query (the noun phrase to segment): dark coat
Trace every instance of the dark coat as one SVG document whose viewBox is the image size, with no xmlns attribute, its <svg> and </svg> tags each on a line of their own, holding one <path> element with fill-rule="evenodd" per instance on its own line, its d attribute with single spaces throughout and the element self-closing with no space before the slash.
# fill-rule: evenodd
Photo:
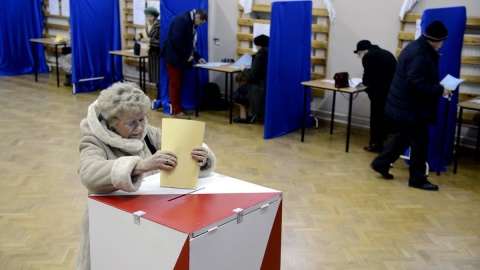
<svg viewBox="0 0 480 270">
<path fill-rule="evenodd" d="M 439 54 L 428 42 L 422 35 L 421 37 L 407 45 L 403 50 L 399 58 L 385 108 L 386 115 L 392 118 L 409 124 L 416 123 L 424 123 L 435 124 L 437 119 L 437 112 L 439 101 L 443 94 L 444 87 L 439 84 L 439 79 L 438 64 Z"/>
<path fill-rule="evenodd" d="M 159 78 L 160 44 L 160 22 L 157 18 L 153 24 L 150 31 L 146 34 L 150 39 L 150 44 L 149 42 L 150 47 L 148 53 L 148 61 L 149 81 L 153 83 L 159 83 Z"/>
<path fill-rule="evenodd" d="M 250 113 L 253 115 L 264 112 L 265 108 L 266 85 L 267 77 L 268 53 L 268 47 L 262 47 L 256 54 L 253 58 L 251 68 L 246 68 L 242 71 L 242 75 L 247 79 L 248 85 L 248 96 L 250 107 Z"/>
<path fill-rule="evenodd" d="M 193 32 L 194 22 L 191 17 L 190 11 L 179 14 L 171 23 L 162 48 L 161 55 L 166 62 L 177 68 L 183 69 L 191 65 L 187 61 L 192 54 L 196 62 L 202 57 L 195 51 L 193 52 L 194 48 L 193 44 L 194 36 L 194 30 Z"/>
<path fill-rule="evenodd" d="M 383 49 L 376 45 L 372 45 L 362 59 L 362 64 L 364 68 L 362 83 L 367 86 L 366 91 L 370 100 L 370 145 L 383 145 L 383 142 L 387 137 L 390 130 L 389 122 L 384 112 L 388 94 L 395 70 L 397 60 L 394 55 L 388 51 Z"/>
<path fill-rule="evenodd" d="M 383 49 L 376 45 L 372 45 L 372 46 L 362 59 L 362 63 L 364 70 L 362 81 L 363 85 L 367 86 L 366 91 L 372 102 L 379 102 L 384 108 L 388 94 L 395 70 L 397 60 L 394 55 L 388 51 Z"/>
</svg>

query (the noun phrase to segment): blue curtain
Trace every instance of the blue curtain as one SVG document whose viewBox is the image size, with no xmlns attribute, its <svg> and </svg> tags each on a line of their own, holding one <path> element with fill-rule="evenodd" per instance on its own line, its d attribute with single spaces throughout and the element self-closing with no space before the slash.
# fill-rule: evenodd
<svg viewBox="0 0 480 270">
<path fill-rule="evenodd" d="M 163 46 L 163 41 L 165 40 L 170 24 L 177 15 L 183 12 L 195 9 L 203 9 L 208 10 L 208 0 L 160 0 L 161 24 L 161 43 Z M 181 94 L 181 99 L 183 109 L 191 110 L 195 109 L 195 68 L 190 69 L 185 69 L 184 78 Z M 168 86 L 168 73 L 163 59 L 161 57 L 160 66 L 160 84 L 157 98 L 154 102 L 154 110 L 163 105 L 163 113 L 170 113 L 170 104 Z M 202 57 L 208 61 L 208 21 L 207 23 L 199 27 L 197 33 L 197 50 Z M 204 70 L 199 70 L 199 99 L 201 100 L 203 90 L 203 86 L 208 80 L 208 71 Z"/>
<path fill-rule="evenodd" d="M 35 44 L 33 47 L 28 39 L 37 38 L 42 38 L 42 33 L 44 22 L 42 7 L 43 0 L 18 0 L 16 1 L 2 1 L 0 11 L 0 76 L 5 76 L 26 74 L 34 72 L 34 65 L 33 50 L 35 50 L 35 54 L 38 58 L 37 63 L 39 73 L 48 72 L 48 68 L 46 65 L 45 57 L 42 45 Z"/>
<path fill-rule="evenodd" d="M 422 33 L 428 25 L 435 20 L 439 20 L 443 22 L 447 28 L 449 34 L 442 47 L 439 51 L 442 55 L 439 60 L 439 75 L 442 80 L 448 73 L 453 76 L 459 78 L 460 74 L 461 60 L 461 55 L 466 24 L 466 7 L 453 7 L 430 9 L 425 10 L 422 16 Z M 446 171 L 445 166 L 449 164 L 453 161 L 453 154 L 455 135 L 458 97 L 459 88 L 453 94 L 450 102 L 446 99 L 442 98 L 438 109 L 438 121 L 435 126 L 431 126 L 429 131 L 430 136 L 428 161 L 431 171 Z"/>
<path fill-rule="evenodd" d="M 121 37 L 119 7 L 119 1 L 115 0 L 84 0 L 80 1 L 70 1 L 70 18 L 72 57 L 72 81 L 75 85 L 75 93 L 88 92 L 106 88 L 112 84 L 112 77 L 115 76 L 115 80 L 123 80 L 122 75 L 122 59 L 119 57 L 115 57 L 115 75 L 112 74 L 111 67 L 111 58 L 109 51 L 121 49 Z"/>
<path fill-rule="evenodd" d="M 303 88 L 301 82 L 310 80 L 311 58 L 312 1 L 295 1 L 278 1 L 272 3 L 269 50 L 269 56 L 267 80 L 265 123 L 264 137 L 265 139 L 278 137 L 300 128 L 301 124 L 303 101 Z M 310 89 L 307 94 L 307 100 L 310 100 Z M 310 110 L 310 105 L 308 104 L 306 109 L 308 114 Z"/>
</svg>

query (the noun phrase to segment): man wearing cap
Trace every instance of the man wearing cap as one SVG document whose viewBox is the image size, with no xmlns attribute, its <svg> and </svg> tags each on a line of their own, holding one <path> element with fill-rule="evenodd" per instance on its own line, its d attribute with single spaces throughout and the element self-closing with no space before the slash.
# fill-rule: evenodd
<svg viewBox="0 0 480 270">
<path fill-rule="evenodd" d="M 396 161 L 401 154 L 410 146 L 411 147 L 409 165 L 409 186 L 425 190 L 438 190 L 438 186 L 433 184 L 428 181 L 425 174 L 428 151 L 428 142 L 429 138 L 428 125 L 436 123 L 439 100 L 442 96 L 451 95 L 451 91 L 440 84 L 438 68 L 439 55 L 438 50 L 448 36 L 448 32 L 444 24 L 440 21 L 434 21 L 426 27 L 425 32 L 416 40 L 408 44 L 402 51 L 399 58 L 385 108 L 386 115 L 393 119 L 400 129 L 385 147 L 383 151 L 373 160 L 370 166 L 385 179 L 393 179 L 393 175 L 389 173 L 390 164 Z"/>
<path fill-rule="evenodd" d="M 384 112 L 386 102 L 396 65 L 396 59 L 394 55 L 388 51 L 380 48 L 378 45 L 372 45 L 369 40 L 362 40 L 357 43 L 357 48 L 354 52 L 362 61 L 362 65 L 364 69 L 362 80 L 362 84 L 368 87 L 365 90 L 370 100 L 370 138 L 369 145 L 364 147 L 364 150 L 372 152 L 381 152 L 383 149 L 383 143 L 387 138 L 388 132 L 387 128 L 388 122 Z"/>
<path fill-rule="evenodd" d="M 172 118 L 191 119 L 183 111 L 181 103 L 181 89 L 183 82 L 183 73 L 185 68 L 192 67 L 195 61 L 203 64 L 207 62 L 200 55 L 196 50 L 197 32 L 197 27 L 205 23 L 208 17 L 206 10 L 201 9 L 197 10 L 193 10 L 181 13 L 171 22 L 167 35 L 165 39 L 161 53 L 161 57 L 164 59 L 168 74 L 168 82 L 170 103 L 172 107 Z"/>
<path fill-rule="evenodd" d="M 243 65 L 239 66 L 242 73 L 241 75 L 247 79 L 247 84 L 243 84 L 234 92 L 233 97 L 234 102 L 240 106 L 240 116 L 232 120 L 236 123 L 247 124 L 255 122 L 255 116 L 260 113 L 263 113 L 265 109 L 266 85 L 267 75 L 268 55 L 269 37 L 263 34 L 254 38 L 254 44 L 257 49 L 257 53 L 253 56 L 251 68 L 247 68 Z"/>
</svg>

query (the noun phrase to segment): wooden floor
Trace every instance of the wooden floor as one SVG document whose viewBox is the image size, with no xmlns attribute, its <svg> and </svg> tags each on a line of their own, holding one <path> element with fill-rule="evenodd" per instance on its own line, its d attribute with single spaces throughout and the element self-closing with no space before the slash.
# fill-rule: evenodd
<svg viewBox="0 0 480 270">
<path fill-rule="evenodd" d="M 246 125 L 228 124 L 228 111 L 214 112 L 202 112 L 198 120 L 206 122 L 205 142 L 214 150 L 219 160 L 217 172 L 244 180 L 284 191 L 282 254 L 282 270 L 319 269 L 387 269 L 391 270 L 422 269 L 480 269 L 480 164 L 475 162 L 472 156 L 463 156 L 460 161 L 458 174 L 453 174 L 450 167 L 440 177 L 431 172 L 429 179 L 440 186 L 440 192 L 430 192 L 407 188 L 408 169 L 400 159 L 391 171 L 396 176 L 394 181 L 383 180 L 368 167 L 375 155 L 362 149 L 368 139 L 365 131 L 353 130 L 349 153 L 345 153 L 345 129 L 339 126 L 331 136 L 328 131 L 328 123 L 321 123 L 319 129 L 307 129 L 305 143 L 301 143 L 299 130 L 276 139 L 263 140 L 263 124 Z M 72 95 L 70 87 L 56 87 L 56 77 L 51 74 L 39 74 L 39 82 L 35 83 L 33 75 L 0 78 L 0 269 L 73 269 L 79 241 L 81 220 L 87 200 L 87 192 L 80 182 L 77 174 L 79 131 L 79 122 L 86 116 L 87 106 L 96 99 L 98 92 Z M 157 111 L 150 111 L 151 124 L 160 126 L 163 114 Z M 155 97 L 151 90 L 148 95 Z"/>
</svg>

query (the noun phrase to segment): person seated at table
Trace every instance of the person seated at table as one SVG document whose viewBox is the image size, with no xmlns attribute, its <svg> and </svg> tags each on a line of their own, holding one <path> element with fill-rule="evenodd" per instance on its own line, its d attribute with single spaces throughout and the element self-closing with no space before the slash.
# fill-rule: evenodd
<svg viewBox="0 0 480 270">
<path fill-rule="evenodd" d="M 83 185 L 87 188 L 89 194 L 108 193 L 120 190 L 128 192 L 136 192 L 140 187 L 145 176 L 155 174 L 159 170 L 170 171 L 174 170 L 178 161 L 175 153 L 165 150 L 161 150 L 161 130 L 148 124 L 147 113 L 150 109 L 150 100 L 136 84 L 129 82 L 116 83 L 101 92 L 97 100 L 89 106 L 87 116 L 80 124 L 80 128 L 82 136 L 79 147 L 80 157 L 78 172 Z M 214 153 L 204 144 L 191 150 L 191 158 L 200 166 L 199 177 L 205 177 L 215 170 L 217 160 Z M 90 269 L 90 253 L 88 207 L 84 215 L 82 227 L 83 231 L 76 263 L 77 269 Z"/>
<path fill-rule="evenodd" d="M 72 65 L 71 44 L 71 40 L 70 36 L 65 36 L 58 40 L 60 42 L 64 42 L 66 46 L 62 48 L 61 55 L 59 59 L 59 62 L 60 66 L 65 73 L 66 77 L 66 79 L 64 83 L 63 82 L 64 86 L 72 86 L 71 76 L 72 70 Z"/>
<path fill-rule="evenodd" d="M 247 79 L 247 83 L 240 86 L 233 94 L 233 101 L 240 106 L 240 116 L 232 120 L 235 121 L 233 122 L 246 124 L 254 122 L 257 114 L 264 112 L 265 108 L 266 85 L 267 77 L 268 53 L 269 37 L 265 35 L 260 35 L 254 38 L 254 46 L 256 44 L 257 52 L 252 59 L 252 64 L 250 68 L 246 68 L 244 65 L 240 66 L 241 74 L 243 76 Z"/>
</svg>

